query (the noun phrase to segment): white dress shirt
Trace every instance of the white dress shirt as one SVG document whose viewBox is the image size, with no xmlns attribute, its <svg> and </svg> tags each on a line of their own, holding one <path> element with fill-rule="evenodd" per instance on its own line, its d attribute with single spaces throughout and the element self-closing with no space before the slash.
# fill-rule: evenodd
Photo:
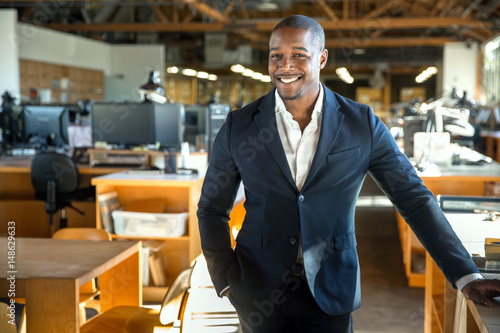
<svg viewBox="0 0 500 333">
<path fill-rule="evenodd" d="M 319 138 L 322 118 L 323 96 L 324 94 L 322 85 L 320 88 L 320 92 L 313 110 L 310 123 L 306 127 L 302 133 L 298 122 L 294 120 L 292 114 L 287 111 L 283 101 L 276 90 L 275 94 L 276 100 L 275 108 L 277 125 L 279 134 L 293 178 L 299 191 L 302 189 L 316 151 Z"/>
</svg>

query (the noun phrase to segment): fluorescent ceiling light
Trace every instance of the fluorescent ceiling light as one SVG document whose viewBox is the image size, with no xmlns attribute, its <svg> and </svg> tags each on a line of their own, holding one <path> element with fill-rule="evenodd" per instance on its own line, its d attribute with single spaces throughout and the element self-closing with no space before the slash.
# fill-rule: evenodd
<svg viewBox="0 0 500 333">
<path fill-rule="evenodd" d="M 243 76 L 252 77 L 254 73 L 254 71 L 250 69 L 245 69 L 242 74 Z"/>
<path fill-rule="evenodd" d="M 218 75 L 213 74 L 209 74 L 208 79 L 208 80 L 212 81 L 216 81 L 218 77 L 216 76 Z"/>
<path fill-rule="evenodd" d="M 263 76 L 263 74 L 258 72 L 254 72 L 254 75 L 253 73 L 252 78 L 257 80 L 261 80 Z"/>
<path fill-rule="evenodd" d="M 355 81 L 354 80 L 347 69 L 348 68 L 342 67 L 336 69 L 336 73 L 339 77 L 342 80 L 346 83 L 351 84 Z"/>
<path fill-rule="evenodd" d="M 170 67 L 168 67 L 167 70 L 167 72 L 173 74 L 178 73 L 179 70 L 178 67 L 174 66 Z"/>
<path fill-rule="evenodd" d="M 210 78 L 209 77 L 209 74 L 206 72 L 205 72 L 199 71 L 201 72 L 197 72 L 196 75 L 197 78 L 206 79 Z"/>
<path fill-rule="evenodd" d="M 198 72 L 192 69 L 183 69 L 182 72 L 183 75 L 190 76 L 196 76 L 197 73 Z"/>
<path fill-rule="evenodd" d="M 231 71 L 232 71 L 236 73 L 243 73 L 245 69 L 242 65 L 238 64 L 236 64 L 231 66 Z"/>
<path fill-rule="evenodd" d="M 436 67 L 432 66 L 430 67 L 429 67 L 421 73 L 415 78 L 415 81 L 418 83 L 422 83 L 424 82 L 432 76 L 436 74 L 438 71 L 438 69 Z"/>
<path fill-rule="evenodd" d="M 261 80 L 261 81 L 266 83 L 267 82 L 271 82 L 271 79 L 269 75 L 264 75 Z"/>
</svg>

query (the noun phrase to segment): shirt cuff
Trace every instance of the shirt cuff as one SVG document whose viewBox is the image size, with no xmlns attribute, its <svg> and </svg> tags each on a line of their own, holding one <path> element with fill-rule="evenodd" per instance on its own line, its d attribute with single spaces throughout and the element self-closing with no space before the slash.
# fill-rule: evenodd
<svg viewBox="0 0 500 333">
<path fill-rule="evenodd" d="M 226 290 L 227 290 L 231 287 L 228 286 L 226 287 L 219 293 L 219 297 L 223 297 Z"/>
<path fill-rule="evenodd" d="M 469 283 L 476 280 L 481 279 L 483 279 L 483 276 L 479 273 L 474 273 L 463 276 L 462 278 L 461 278 L 457 280 L 455 284 L 458 289 L 461 290 Z"/>
</svg>

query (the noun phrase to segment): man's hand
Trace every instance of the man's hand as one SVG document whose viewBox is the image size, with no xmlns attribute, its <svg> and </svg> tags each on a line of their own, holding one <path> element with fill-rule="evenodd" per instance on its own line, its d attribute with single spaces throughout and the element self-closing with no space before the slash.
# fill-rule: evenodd
<svg viewBox="0 0 500 333">
<path fill-rule="evenodd" d="M 476 280 L 469 283 L 464 287 L 462 291 L 465 297 L 479 304 L 484 305 L 488 307 L 492 305 L 491 299 L 500 296 L 500 280 L 496 279 L 479 279 L 481 280 Z"/>
<path fill-rule="evenodd" d="M 229 299 L 230 292 L 230 288 L 229 288 L 225 290 L 222 295 L 228 298 Z"/>
</svg>

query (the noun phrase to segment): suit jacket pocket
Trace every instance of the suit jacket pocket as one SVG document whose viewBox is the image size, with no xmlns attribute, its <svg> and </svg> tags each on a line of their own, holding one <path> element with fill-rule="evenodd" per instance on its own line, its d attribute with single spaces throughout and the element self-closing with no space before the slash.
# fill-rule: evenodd
<svg viewBox="0 0 500 333">
<path fill-rule="evenodd" d="M 334 248 L 337 250 L 342 250 L 356 247 L 357 244 L 355 235 L 354 231 L 350 233 L 345 233 L 339 234 L 334 236 Z"/>
<path fill-rule="evenodd" d="M 360 147 L 358 145 L 357 147 L 351 148 L 340 152 L 336 152 L 328 155 L 327 158 L 327 163 L 331 163 L 355 157 L 361 155 Z"/>
<path fill-rule="evenodd" d="M 236 239 L 236 243 L 239 244 L 246 246 L 255 248 L 262 249 L 262 238 L 261 234 L 251 233 L 243 229 L 239 231 Z"/>
</svg>

